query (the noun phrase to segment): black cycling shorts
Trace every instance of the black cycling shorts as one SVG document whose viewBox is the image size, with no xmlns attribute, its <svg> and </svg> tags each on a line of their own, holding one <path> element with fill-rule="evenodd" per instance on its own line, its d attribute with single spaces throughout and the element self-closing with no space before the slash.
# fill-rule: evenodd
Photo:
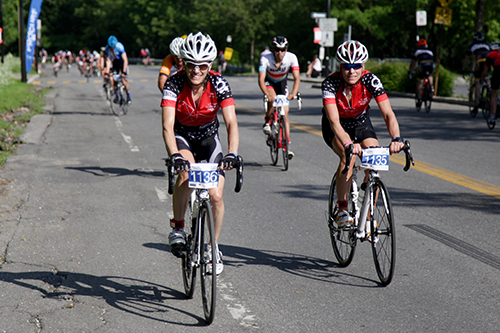
<svg viewBox="0 0 500 333">
<path fill-rule="evenodd" d="M 112 61 L 112 65 L 111 72 L 121 73 L 122 71 L 126 75 L 128 74 L 127 71 L 123 71 L 123 66 L 124 62 L 125 61 L 116 59 Z"/>
<path fill-rule="evenodd" d="M 222 146 L 219 137 L 218 132 L 201 140 L 192 140 L 176 132 L 175 135 L 178 150 L 188 150 L 192 153 L 194 157 L 196 162 L 205 161 L 209 163 L 219 163 L 223 156 Z"/>
<path fill-rule="evenodd" d="M 348 128 L 341 123 L 342 126 L 353 142 L 354 143 L 360 143 L 366 139 L 371 138 L 377 139 L 376 133 L 368 116 L 363 123 L 352 128 Z M 332 142 L 335 137 L 335 134 L 331 128 L 330 123 L 325 113 L 323 114 L 321 122 L 323 139 L 328 146 L 333 149 Z"/>
<path fill-rule="evenodd" d="M 495 66 L 493 72 L 491 79 L 491 89 L 496 90 L 500 89 L 500 66 Z"/>
<path fill-rule="evenodd" d="M 288 92 L 287 81 L 285 78 L 284 80 L 277 82 L 273 82 L 269 80 L 266 80 L 265 83 L 266 87 L 272 87 L 277 95 L 288 95 Z"/>
<path fill-rule="evenodd" d="M 485 63 L 484 59 L 483 61 L 477 62 L 476 63 L 474 71 L 474 77 L 476 80 L 480 80 L 485 66 L 486 61 Z"/>
<path fill-rule="evenodd" d="M 426 78 L 432 74 L 434 69 L 434 66 L 432 65 L 424 65 L 420 67 L 419 67 L 416 74 L 418 79 L 422 80 Z"/>
</svg>

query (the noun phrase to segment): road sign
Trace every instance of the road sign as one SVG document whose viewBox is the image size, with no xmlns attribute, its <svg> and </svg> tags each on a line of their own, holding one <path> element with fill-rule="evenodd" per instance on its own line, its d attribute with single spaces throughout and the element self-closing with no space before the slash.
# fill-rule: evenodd
<svg viewBox="0 0 500 333">
<path fill-rule="evenodd" d="M 439 4 L 440 3 L 442 7 L 446 7 L 452 2 L 454 1 L 452 0 L 439 0 Z"/>
<path fill-rule="evenodd" d="M 320 44 L 324 47 L 333 47 L 334 45 L 334 32 L 332 31 L 322 31 L 322 35 L 321 42 Z"/>
<path fill-rule="evenodd" d="M 314 43 L 318 44 L 321 43 L 322 33 L 321 35 L 321 30 L 319 28 L 315 27 L 314 29 L 313 27 L 314 37 L 313 43 Z"/>
<path fill-rule="evenodd" d="M 452 11 L 450 8 L 442 7 L 436 7 L 436 13 L 434 23 L 437 24 L 448 25 L 448 27 L 451 23 Z"/>
<path fill-rule="evenodd" d="M 416 14 L 416 25 L 419 26 L 426 26 L 427 24 L 427 18 L 426 11 L 417 11 Z"/>
<path fill-rule="evenodd" d="M 326 18 L 326 13 L 324 12 L 312 12 L 311 14 L 311 18 L 314 19 L 322 18 Z"/>
<path fill-rule="evenodd" d="M 332 31 L 334 32 L 338 30 L 337 23 L 337 18 L 320 18 L 319 21 L 319 27 L 321 30 L 322 31 Z"/>
</svg>

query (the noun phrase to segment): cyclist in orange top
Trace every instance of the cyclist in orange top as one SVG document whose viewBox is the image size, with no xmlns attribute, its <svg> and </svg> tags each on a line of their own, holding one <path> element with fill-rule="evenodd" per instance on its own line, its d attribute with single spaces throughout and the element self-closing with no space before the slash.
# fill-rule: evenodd
<svg viewBox="0 0 500 333">
<path fill-rule="evenodd" d="M 182 70 L 183 68 L 183 63 L 180 57 L 180 46 L 184 43 L 184 39 L 181 37 L 177 37 L 173 39 L 170 45 L 170 50 L 171 54 L 164 58 L 160 70 L 158 80 L 158 87 L 162 93 L 165 83 L 169 77 Z"/>
</svg>

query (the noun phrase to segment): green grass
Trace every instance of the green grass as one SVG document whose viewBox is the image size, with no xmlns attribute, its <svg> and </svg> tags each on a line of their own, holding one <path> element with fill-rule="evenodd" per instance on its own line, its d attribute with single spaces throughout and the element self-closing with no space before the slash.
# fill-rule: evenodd
<svg viewBox="0 0 500 333">
<path fill-rule="evenodd" d="M 32 116 L 42 113 L 44 104 L 43 96 L 47 90 L 28 84 L 20 82 L 20 80 L 12 79 L 12 70 L 16 68 L 15 64 L 18 59 L 8 59 L 4 64 L 0 65 L 0 162 L 0 166 L 5 164 L 7 157 L 11 155 L 17 148 L 19 144 L 19 138 L 25 126 L 30 120 Z"/>
</svg>

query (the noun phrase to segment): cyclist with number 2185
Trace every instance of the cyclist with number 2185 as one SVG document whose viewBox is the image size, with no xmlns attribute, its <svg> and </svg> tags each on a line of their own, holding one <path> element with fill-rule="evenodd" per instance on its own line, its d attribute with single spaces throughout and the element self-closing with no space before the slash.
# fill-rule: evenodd
<svg viewBox="0 0 500 333">
<path fill-rule="evenodd" d="M 336 58 L 340 64 L 340 71 L 334 73 L 324 80 L 322 85 L 323 103 L 322 131 L 325 142 L 339 156 L 340 160 L 337 172 L 337 189 L 338 205 L 340 212 L 335 219 L 340 228 L 351 226 L 354 220 L 347 211 L 347 197 L 351 185 L 352 169 L 355 159 L 351 159 L 351 165 L 348 172 L 343 174 L 346 163 L 346 149 L 351 148 L 354 155 L 361 155 L 363 148 L 379 146 L 378 140 L 370 119 L 370 112 L 369 103 L 373 97 L 376 101 L 384 119 L 389 133 L 392 139 L 390 146 L 390 153 L 400 152 L 404 147 L 403 140 L 400 136 L 399 124 L 393 111 L 380 79 L 372 73 L 364 69 L 364 64 L 368 59 L 368 52 L 365 46 L 357 41 L 351 40 L 343 43 L 337 48 Z M 364 182 L 368 181 L 366 174 Z"/>
<path fill-rule="evenodd" d="M 224 170 L 229 170 L 238 165 L 238 158 L 239 134 L 234 102 L 228 82 L 221 76 L 211 70 L 217 51 L 215 44 L 209 36 L 199 32 L 195 34 L 190 33 L 180 47 L 180 55 L 183 59 L 184 69 L 167 79 L 163 89 L 162 108 L 163 136 L 165 144 L 175 169 L 178 173 L 173 195 L 173 218 L 169 221 L 173 231 L 169 234 L 169 244 L 174 255 L 180 256 L 185 245 L 184 218 L 191 192 L 188 186 L 190 163 L 200 162 L 219 163 L 221 169 L 219 178 L 218 187 L 209 189 L 210 199 L 213 210 L 215 235 L 216 244 L 209 244 L 216 247 L 217 258 L 210 258 L 209 261 L 216 260 L 217 274 L 222 272 L 222 254 L 218 249 L 218 241 L 224 217 L 223 189 L 225 181 Z M 217 114 L 220 108 L 227 129 L 228 147 L 228 153 L 224 157 L 218 131 L 219 124 Z"/>
</svg>

